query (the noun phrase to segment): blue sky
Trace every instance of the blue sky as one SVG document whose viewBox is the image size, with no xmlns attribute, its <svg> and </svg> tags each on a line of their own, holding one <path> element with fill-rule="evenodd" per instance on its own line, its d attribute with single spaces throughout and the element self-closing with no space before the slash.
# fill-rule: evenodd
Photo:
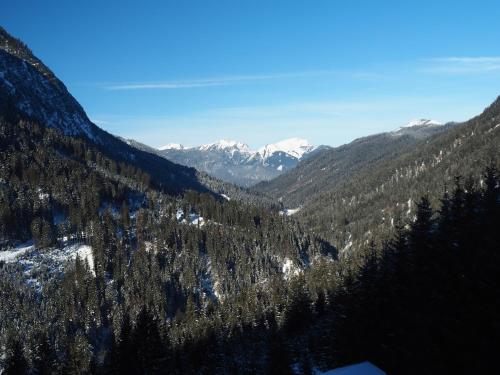
<svg viewBox="0 0 500 375">
<path fill-rule="evenodd" d="M 479 113 L 500 94 L 500 2 L 496 1 L 236 1 L 51 1 L 6 1 L 1 5 L 0 22 L 11 34 L 20 38 L 61 78 L 97 124 L 112 133 L 138 140 L 153 146 L 174 142 L 190 146 L 226 138 L 244 141 L 254 148 L 289 137 L 304 137 L 316 144 L 340 145 L 360 136 L 393 129 L 415 118 L 431 118 L 442 121 L 465 120 Z"/>
</svg>

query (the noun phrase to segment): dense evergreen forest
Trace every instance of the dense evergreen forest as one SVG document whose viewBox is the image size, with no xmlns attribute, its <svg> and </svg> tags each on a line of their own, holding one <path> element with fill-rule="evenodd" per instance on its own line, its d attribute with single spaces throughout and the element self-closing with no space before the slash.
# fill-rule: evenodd
<svg viewBox="0 0 500 375">
<path fill-rule="evenodd" d="M 141 317 L 157 325 L 162 343 L 156 349 L 176 348 L 187 345 L 216 327 L 224 336 L 230 336 L 237 326 L 251 324 L 264 313 L 283 318 L 289 302 L 287 298 L 288 279 L 314 262 L 333 264 L 337 252 L 329 244 L 306 233 L 295 223 L 274 210 L 221 198 L 217 194 L 188 191 L 181 197 L 169 195 L 154 187 L 148 174 L 135 167 L 109 159 L 92 143 L 81 138 L 69 137 L 25 119 L 4 119 L 0 120 L 2 181 L 0 193 L 1 237 L 3 245 L 9 247 L 34 238 L 35 248 L 25 261 L 1 264 L 0 345 L 4 348 L 24 337 L 23 346 L 30 366 L 34 366 L 40 336 L 51 349 L 57 372 L 100 370 L 122 328 L 123 322 L 129 319 L 134 330 Z M 59 249 L 76 243 L 89 245 L 92 250 L 89 264 L 79 258 L 63 270 L 44 263 L 33 268 L 33 259 L 41 255 L 49 257 Z M 317 287 L 325 290 L 327 282 L 322 278 Z M 28 282 L 35 279 L 38 289 Z"/>
</svg>

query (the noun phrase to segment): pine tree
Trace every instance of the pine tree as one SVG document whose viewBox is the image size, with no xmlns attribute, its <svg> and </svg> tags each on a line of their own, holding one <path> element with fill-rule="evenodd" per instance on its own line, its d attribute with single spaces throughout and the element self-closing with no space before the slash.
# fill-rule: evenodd
<svg viewBox="0 0 500 375">
<path fill-rule="evenodd" d="M 45 375 L 52 374 L 55 370 L 55 365 L 57 360 L 56 356 L 49 339 L 46 333 L 42 333 L 38 335 L 37 340 L 35 355 L 33 362 L 33 372 L 38 375 Z"/>
<path fill-rule="evenodd" d="M 164 354 L 163 352 L 164 346 L 161 339 L 157 323 L 153 316 L 148 311 L 146 307 L 143 307 L 137 318 L 137 322 L 132 335 L 132 342 L 135 348 L 136 358 L 136 365 L 137 372 L 147 372 L 154 373 L 158 371 L 162 362 L 164 359 Z"/>
<path fill-rule="evenodd" d="M 133 341 L 132 336 L 132 327 L 129 314 L 125 312 L 122 323 L 120 331 L 119 340 L 116 346 L 117 355 L 116 356 L 116 362 L 117 374 L 121 374 L 129 372 L 133 370 L 135 365 L 135 357 L 136 345 Z"/>
<path fill-rule="evenodd" d="M 4 375 L 24 375 L 28 374 L 28 365 L 26 360 L 24 356 L 22 345 L 18 339 L 12 339 L 10 341 L 7 351 L 7 357 L 5 361 L 5 366 Z"/>
</svg>

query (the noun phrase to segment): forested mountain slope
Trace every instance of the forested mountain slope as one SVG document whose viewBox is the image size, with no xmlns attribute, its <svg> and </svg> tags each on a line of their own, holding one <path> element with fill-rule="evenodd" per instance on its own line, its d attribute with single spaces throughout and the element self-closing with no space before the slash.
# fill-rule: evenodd
<svg viewBox="0 0 500 375">
<path fill-rule="evenodd" d="M 177 165 L 158 156 L 134 148 L 99 128 L 91 122 L 78 102 L 73 98 L 64 85 L 40 60 L 35 57 L 26 45 L 8 34 L 4 29 L 0 28 L 0 110 L 4 117 L 15 122 L 20 116 L 51 128 L 58 129 L 65 135 L 84 138 L 93 144 L 102 153 L 118 163 L 123 162 L 140 169 L 148 175 L 154 185 L 171 193 L 181 193 L 186 190 L 209 191 L 198 180 L 195 169 Z"/>
<path fill-rule="evenodd" d="M 204 186 L 210 190 L 219 194 L 223 198 L 227 200 L 235 200 L 277 210 L 278 210 L 280 206 L 278 202 L 274 199 L 265 194 L 221 180 L 203 171 L 197 170 L 197 178 Z M 120 138 L 129 145 L 139 150 L 164 157 L 161 155 L 161 151 L 134 140 Z"/>
<path fill-rule="evenodd" d="M 430 127 L 426 126 L 417 126 L 401 128 L 394 132 L 378 134 L 357 139 L 348 144 L 331 149 L 324 149 L 299 163 L 297 167 L 270 181 L 261 183 L 255 186 L 253 190 L 265 193 L 280 201 L 287 207 L 298 207 L 305 204 L 309 199 L 313 199 L 317 194 L 333 188 L 343 183 L 362 171 L 370 170 L 378 163 L 395 158 L 399 154 L 406 152 L 417 144 L 421 140 L 445 131 L 454 125 L 448 124 L 443 126 Z"/>
<path fill-rule="evenodd" d="M 327 152 L 298 166 L 295 170 L 267 184 L 262 184 L 259 189 L 283 200 L 288 207 L 302 206 L 297 216 L 306 227 L 330 240 L 340 249 L 350 249 L 379 236 L 384 237 L 398 225 L 403 225 L 413 218 L 416 199 L 427 193 L 433 207 L 437 207 L 438 198 L 446 186 L 454 185 L 454 177 L 472 175 L 477 183 L 480 179 L 480 169 L 492 162 L 498 165 L 500 158 L 500 99 L 498 99 L 480 115 L 464 123 L 449 125 L 423 139 L 389 133 L 357 140 L 351 144 Z"/>
<path fill-rule="evenodd" d="M 496 311 L 500 308 L 500 280 L 498 276 L 500 257 L 498 252 L 500 217 L 500 183 L 498 170 L 489 166 L 481 175 L 482 183 L 462 182 L 455 185 L 445 194 L 438 196 L 440 203 L 438 211 L 433 210 L 427 198 L 417 199 L 414 219 L 405 229 L 400 228 L 392 239 L 381 246 L 370 243 L 363 249 L 363 265 L 357 274 L 347 278 L 343 288 L 338 288 L 330 297 L 333 302 L 308 330 L 304 342 L 309 342 L 314 352 L 329 353 L 341 364 L 349 364 L 368 359 L 389 374 L 475 374 L 495 372 L 497 344 L 500 334 Z"/>
</svg>

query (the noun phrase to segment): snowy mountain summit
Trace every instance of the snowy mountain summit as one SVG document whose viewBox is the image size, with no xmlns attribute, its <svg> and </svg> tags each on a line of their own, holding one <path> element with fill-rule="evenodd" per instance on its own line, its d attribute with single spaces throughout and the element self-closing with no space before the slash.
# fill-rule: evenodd
<svg viewBox="0 0 500 375">
<path fill-rule="evenodd" d="M 418 138 L 424 138 L 431 134 L 442 131 L 445 128 L 445 124 L 435 120 L 425 119 L 416 119 L 410 121 L 406 124 L 398 128 L 391 132 L 393 136 L 398 136 L 409 135 Z"/>
<path fill-rule="evenodd" d="M 245 143 L 225 139 L 195 147 L 186 148 L 178 144 L 169 144 L 159 148 L 160 154 L 170 160 L 183 165 L 190 166 L 208 173 L 223 180 L 245 186 L 249 186 L 264 180 L 268 180 L 296 166 L 300 160 L 319 148 L 300 138 L 291 138 L 274 143 L 265 145 L 257 150 L 253 150 Z"/>
<path fill-rule="evenodd" d="M 258 157 L 262 160 L 265 160 L 273 156 L 274 153 L 280 152 L 285 153 L 298 159 L 302 158 L 306 154 L 316 149 L 316 147 L 308 142 L 308 140 L 299 138 L 290 138 L 272 144 L 268 144 L 260 148 L 256 151 L 250 149 L 248 145 L 244 143 L 231 140 L 224 139 L 211 143 L 191 148 L 187 148 L 180 144 L 176 143 L 170 143 L 157 149 L 161 151 L 172 150 L 187 150 L 214 151 L 239 152 L 254 157 Z"/>
<path fill-rule="evenodd" d="M 296 138 L 291 138 L 273 144 L 269 144 L 263 147 L 258 151 L 261 156 L 265 159 L 271 155 L 276 152 L 283 152 L 293 156 L 299 159 L 303 157 L 306 154 L 317 148 L 309 143 L 306 139 Z"/>
<path fill-rule="evenodd" d="M 402 127 L 403 128 L 413 127 L 420 126 L 438 126 L 443 125 L 442 123 L 435 120 L 423 119 L 414 119 L 416 120 L 412 120 Z"/>
<path fill-rule="evenodd" d="M 165 150 L 182 150 L 186 148 L 181 144 L 175 143 L 170 143 L 168 144 L 167 144 L 158 148 L 158 150 L 162 151 Z"/>
<path fill-rule="evenodd" d="M 244 143 L 228 140 L 223 139 L 213 143 L 202 145 L 197 148 L 204 151 L 210 150 L 234 152 L 248 153 L 252 153 L 248 145 Z"/>
</svg>

